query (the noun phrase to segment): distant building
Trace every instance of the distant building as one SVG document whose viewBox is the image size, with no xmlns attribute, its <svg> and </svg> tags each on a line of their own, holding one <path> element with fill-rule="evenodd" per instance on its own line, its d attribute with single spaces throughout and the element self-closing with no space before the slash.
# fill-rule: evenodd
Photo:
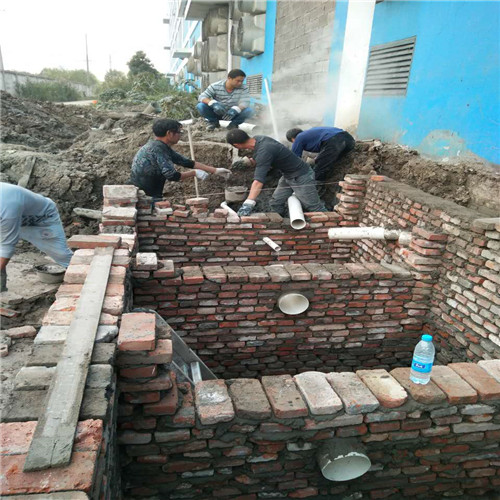
<svg viewBox="0 0 500 500">
<path fill-rule="evenodd" d="M 172 5 L 177 17 L 171 17 L 171 54 L 181 59 L 172 60 L 171 73 L 177 75 L 186 69 L 186 76 L 201 81 L 202 88 L 224 76 L 230 68 L 238 67 L 247 73 L 247 81 L 255 99 L 266 102 L 265 78 L 272 90 L 273 104 L 281 129 L 298 124 L 318 124 L 335 125 L 350 131 L 361 139 L 376 139 L 407 145 L 431 156 L 453 158 L 474 155 L 493 163 L 500 163 L 499 89 L 500 71 L 498 36 L 500 29 L 500 2 L 479 1 L 471 2 L 400 1 L 396 0 L 319 0 L 315 1 L 265 0 L 236 0 L 229 2 L 205 0 L 175 0 Z"/>
</svg>

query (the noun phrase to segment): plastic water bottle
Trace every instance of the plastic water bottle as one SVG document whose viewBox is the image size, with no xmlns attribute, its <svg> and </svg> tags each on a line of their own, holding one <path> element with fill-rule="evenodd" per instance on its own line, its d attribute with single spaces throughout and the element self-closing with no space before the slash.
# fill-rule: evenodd
<svg viewBox="0 0 500 500">
<path fill-rule="evenodd" d="M 435 354 L 435 349 L 433 344 L 431 335 L 422 335 L 421 339 L 415 348 L 411 367 L 410 378 L 411 381 L 416 384 L 426 384 L 429 382 Z"/>
</svg>

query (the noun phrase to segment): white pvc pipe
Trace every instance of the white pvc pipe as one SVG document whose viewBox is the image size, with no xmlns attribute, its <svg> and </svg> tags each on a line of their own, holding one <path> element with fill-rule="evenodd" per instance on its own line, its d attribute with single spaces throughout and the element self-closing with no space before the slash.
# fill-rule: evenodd
<svg viewBox="0 0 500 500">
<path fill-rule="evenodd" d="M 403 244 L 407 241 L 411 241 L 411 234 L 398 230 L 392 230 L 381 227 L 349 227 L 347 228 L 332 228 L 328 230 L 328 236 L 330 239 L 345 240 L 370 239 L 381 240 L 396 240 L 400 239 Z"/>
<path fill-rule="evenodd" d="M 223 202 L 222 202 L 220 206 L 225 209 L 227 210 L 230 215 L 235 216 L 239 218 L 238 214 L 234 210 L 229 207 L 225 201 Z"/>
<path fill-rule="evenodd" d="M 365 474 L 371 468 L 371 462 L 369 458 L 366 454 L 364 448 L 361 444 L 349 439 L 336 439 L 325 443 L 318 453 L 317 458 L 323 476 L 330 481 L 346 481 L 357 478 Z"/>
<path fill-rule="evenodd" d="M 281 251 L 281 246 L 280 246 L 271 239 L 267 237 L 264 237 L 263 240 L 266 244 L 270 246 L 273 250 L 277 252 Z"/>
<path fill-rule="evenodd" d="M 259 125 L 255 124 L 245 123 L 243 123 L 238 126 L 238 128 L 250 134 L 251 133 L 256 133 L 261 130 L 260 129 Z M 179 122 L 184 126 L 188 126 L 193 124 L 195 120 L 191 119 L 187 119 L 189 120 L 183 120 Z M 227 128 L 227 126 L 232 122 L 225 120 L 220 120 L 219 123 L 223 128 Z"/>
<path fill-rule="evenodd" d="M 298 230 L 303 229 L 306 225 L 305 219 L 302 207 L 300 202 L 298 198 L 293 193 L 288 199 L 288 206 L 290 218 L 290 223 L 291 227 Z"/>
<path fill-rule="evenodd" d="M 254 133 L 258 131 L 259 127 L 258 125 L 244 122 L 244 123 L 238 125 L 238 128 L 250 134 L 250 133 Z M 220 124 L 222 128 L 227 128 L 227 126 L 232 122 L 225 120 L 220 120 L 219 123 Z"/>
<path fill-rule="evenodd" d="M 278 306 L 280 310 L 284 313 L 288 315 L 296 315 L 300 314 L 304 312 L 308 309 L 309 305 L 309 300 L 303 295 L 299 293 L 292 292 L 286 293 L 280 296 L 278 300 Z"/>
<path fill-rule="evenodd" d="M 270 91 L 267 79 L 266 77 L 264 80 L 266 94 L 267 94 L 269 109 L 274 132 L 275 140 L 279 141 L 279 135 L 277 126 L 275 118 L 272 104 Z"/>
</svg>

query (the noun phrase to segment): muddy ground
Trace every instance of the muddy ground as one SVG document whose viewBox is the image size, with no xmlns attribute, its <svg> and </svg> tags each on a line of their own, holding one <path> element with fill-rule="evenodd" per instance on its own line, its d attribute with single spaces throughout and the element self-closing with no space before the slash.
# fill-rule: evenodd
<svg viewBox="0 0 500 500">
<path fill-rule="evenodd" d="M 68 234 L 96 232 L 97 223 L 72 215 L 72 208 L 77 207 L 100 209 L 102 201 L 102 186 L 106 184 L 122 184 L 128 181 L 131 161 L 137 150 L 151 138 L 151 125 L 156 116 L 143 114 L 135 110 L 114 112 L 97 110 L 92 107 L 69 106 L 18 99 L 2 91 L 1 96 L 2 113 L 1 122 L 1 180 L 16 183 L 34 162 L 28 188 L 52 198 L 57 202 Z M 337 171 L 329 180 L 324 198 L 328 206 L 332 206 L 337 188 L 336 182 L 346 173 L 379 173 L 407 183 L 428 193 L 454 201 L 461 205 L 477 209 L 489 215 L 500 213 L 500 196 L 492 196 L 500 185 L 499 169 L 490 168 L 478 162 L 446 163 L 425 159 L 407 148 L 373 141 L 357 142 L 355 149 L 339 162 Z M 221 147 L 212 143 L 225 143 L 223 131 L 207 134 L 201 120 L 192 126 L 192 134 L 195 145 L 195 159 L 218 167 L 229 167 L 233 159 L 233 151 L 229 146 Z M 211 208 L 218 206 L 224 199 L 224 186 L 229 185 L 250 185 L 253 171 L 236 171 L 228 183 L 214 176 L 199 184 L 200 194 L 209 196 Z M 167 184 L 164 197 L 181 204 L 185 198 L 195 195 L 194 181 Z M 259 204 L 258 210 L 264 210 L 278 177 L 269 178 Z M 184 154 L 190 156 L 186 133 L 176 149 Z"/>
</svg>

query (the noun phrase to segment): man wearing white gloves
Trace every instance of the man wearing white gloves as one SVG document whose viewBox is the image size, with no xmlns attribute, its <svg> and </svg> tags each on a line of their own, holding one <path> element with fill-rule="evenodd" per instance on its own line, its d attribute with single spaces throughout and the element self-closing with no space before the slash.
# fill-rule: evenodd
<svg viewBox="0 0 500 500">
<path fill-rule="evenodd" d="M 200 113 L 208 122 L 207 131 L 213 131 L 220 126 L 219 119 L 230 121 L 228 130 L 236 128 L 253 115 L 253 110 L 249 107 L 250 101 L 249 89 L 243 83 L 247 75 L 240 69 L 233 69 L 228 74 L 227 79 L 216 82 L 208 86 L 206 90 L 200 94 L 197 109 Z"/>
<path fill-rule="evenodd" d="M 153 132 L 155 136 L 155 140 L 150 141 L 137 152 L 133 160 L 130 179 L 131 183 L 141 189 L 156 201 L 162 198 L 164 185 L 166 180 L 176 182 L 196 176 L 200 180 L 206 179 L 211 173 L 226 179 L 232 174 L 230 170 L 223 168 L 217 168 L 199 163 L 187 158 L 173 150 L 172 146 L 178 143 L 182 132 L 182 123 L 169 119 L 159 119 L 153 123 Z M 195 169 L 187 172 L 178 172 L 173 164 Z"/>
</svg>

